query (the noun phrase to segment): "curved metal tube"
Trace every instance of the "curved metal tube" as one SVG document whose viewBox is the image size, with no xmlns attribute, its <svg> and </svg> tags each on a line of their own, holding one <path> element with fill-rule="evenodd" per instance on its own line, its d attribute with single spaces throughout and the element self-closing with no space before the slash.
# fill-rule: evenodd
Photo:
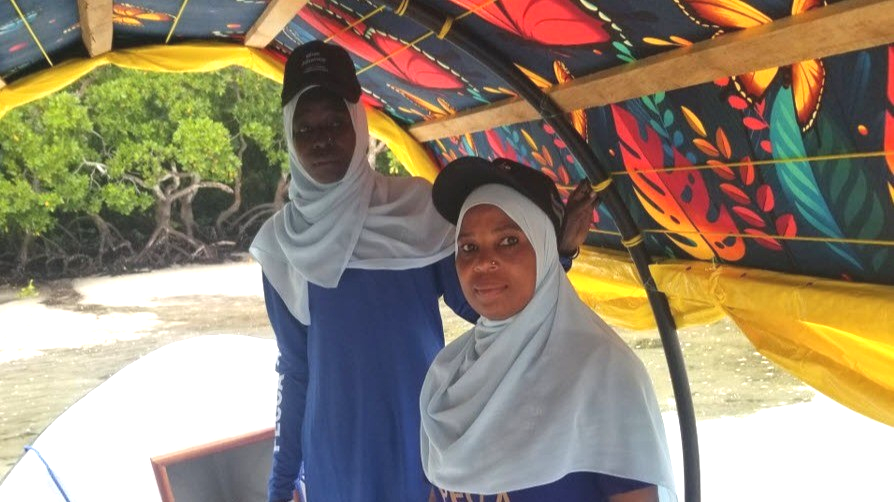
<svg viewBox="0 0 894 502">
<path fill-rule="evenodd" d="M 642 241 L 628 249 L 645 288 L 661 337 L 674 391 L 683 445 L 686 502 L 700 502 L 699 454 L 695 414 L 686 369 L 675 326 L 666 296 L 657 289 L 648 267 L 651 261 Z M 535 85 L 495 48 L 484 41 L 471 38 L 462 27 L 453 25 L 443 38 L 505 80 L 520 96 L 536 108 L 547 123 L 552 126 L 584 169 L 592 184 L 610 179 L 602 166 L 607 159 L 597 159 L 601 152 L 595 152 L 572 126 L 561 108 Z M 616 189 L 610 186 L 600 194 L 612 215 L 624 241 L 640 236 L 640 232 Z M 404 3 L 385 0 L 386 5 L 393 9 L 402 8 L 404 15 L 435 33 L 439 33 L 448 17 L 419 3 Z"/>
</svg>

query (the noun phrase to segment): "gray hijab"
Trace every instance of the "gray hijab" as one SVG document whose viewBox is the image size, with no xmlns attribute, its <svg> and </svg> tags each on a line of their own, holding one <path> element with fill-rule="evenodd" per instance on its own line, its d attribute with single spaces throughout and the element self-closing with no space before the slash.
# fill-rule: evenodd
<svg viewBox="0 0 894 502">
<path fill-rule="evenodd" d="M 294 97 L 283 109 L 283 121 L 290 159 L 291 182 L 289 190 L 290 202 L 264 224 L 252 243 L 249 251 L 260 263 L 267 278 L 295 317 L 306 326 L 311 323 L 308 298 L 308 283 L 330 288 L 337 287 L 345 268 L 403 270 L 426 266 L 451 254 L 454 228 L 438 214 L 431 202 L 431 184 L 420 178 L 400 178 L 386 177 L 374 171 L 367 161 L 369 135 L 365 112 L 361 104 L 346 102 L 357 139 L 350 165 L 343 179 L 329 184 L 321 184 L 311 178 L 298 160 L 292 137 L 292 119 L 298 99 L 310 87 Z"/>
<path fill-rule="evenodd" d="M 485 185 L 470 193 L 459 215 L 460 226 L 467 209 L 483 203 L 497 206 L 522 228 L 536 253 L 536 285 L 534 296 L 521 312 L 500 322 L 482 317 L 474 327 L 440 352 L 429 369 L 421 393 L 421 453 L 425 474 L 437 487 L 454 491 L 478 494 L 509 492 L 552 483 L 573 472 L 597 472 L 657 485 L 661 502 L 676 501 L 673 478 L 664 429 L 651 382 L 641 362 L 609 326 L 580 300 L 559 264 L 555 232 L 546 215 L 534 204 L 514 190 L 501 185 Z"/>
</svg>

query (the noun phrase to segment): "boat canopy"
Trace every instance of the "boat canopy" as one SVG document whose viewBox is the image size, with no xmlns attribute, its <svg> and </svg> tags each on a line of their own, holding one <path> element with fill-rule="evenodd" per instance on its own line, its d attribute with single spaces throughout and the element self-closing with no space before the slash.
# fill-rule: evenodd
<svg viewBox="0 0 894 502">
<path fill-rule="evenodd" d="M 0 3 L 0 117 L 12 108 L 56 92 L 98 67 L 107 64 L 152 71 L 210 71 L 237 64 L 281 82 L 284 58 L 298 45 L 317 38 L 339 44 L 352 54 L 374 135 L 384 140 L 413 174 L 432 179 L 445 163 L 465 155 L 512 158 L 550 175 L 564 194 L 585 177 L 602 196 L 588 240 L 570 275 L 586 302 L 613 324 L 634 329 L 658 327 L 665 344 L 678 401 L 689 389 L 674 328 L 731 317 L 761 353 L 808 384 L 858 412 L 894 427 L 894 182 L 894 0 L 443 0 L 158 0 L 54 2 L 12 0 Z"/>
</svg>

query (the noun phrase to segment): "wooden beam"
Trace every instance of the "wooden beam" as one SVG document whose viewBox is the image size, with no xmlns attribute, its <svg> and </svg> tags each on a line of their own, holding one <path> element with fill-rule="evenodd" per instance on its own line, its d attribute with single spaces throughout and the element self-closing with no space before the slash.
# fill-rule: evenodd
<svg viewBox="0 0 894 502">
<path fill-rule="evenodd" d="M 294 17 L 298 11 L 304 7 L 308 0 L 271 0 L 267 7 L 252 27 L 248 31 L 245 38 L 245 45 L 250 47 L 263 48 L 267 46 L 284 28 Z"/>
<path fill-rule="evenodd" d="M 108 52 L 112 49 L 113 22 L 112 17 L 113 10 L 113 0 L 78 0 L 78 9 L 83 42 L 92 58 Z"/>
<path fill-rule="evenodd" d="M 695 85 L 725 77 L 885 45 L 894 41 L 894 0 L 846 0 L 802 14 L 782 19 L 766 25 L 732 33 L 595 73 L 552 88 L 547 92 L 561 108 L 568 111 L 605 105 L 656 93 Z M 511 98 L 446 117 L 410 126 L 409 131 L 418 141 L 427 141 L 541 118 L 537 110 L 521 99 Z"/>
</svg>

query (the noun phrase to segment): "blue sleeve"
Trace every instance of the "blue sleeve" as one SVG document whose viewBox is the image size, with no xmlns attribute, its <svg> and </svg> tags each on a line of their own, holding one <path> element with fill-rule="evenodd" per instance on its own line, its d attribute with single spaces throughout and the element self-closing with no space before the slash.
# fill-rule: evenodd
<svg viewBox="0 0 894 502">
<path fill-rule="evenodd" d="M 479 317 L 479 315 L 468 303 L 462 291 L 457 274 L 455 264 L 455 256 L 451 255 L 436 264 L 436 269 L 445 303 L 459 316 L 471 323 L 476 323 Z"/>
<path fill-rule="evenodd" d="M 307 349 L 307 327 L 299 322 L 289 311 L 282 299 L 264 276 L 263 281 L 265 301 L 269 319 L 276 337 L 279 354 L 277 361 L 278 382 L 275 432 L 272 469 L 268 484 L 268 497 L 270 501 L 291 500 L 298 478 L 302 460 L 301 434 L 304 416 L 308 378 Z"/>
</svg>

